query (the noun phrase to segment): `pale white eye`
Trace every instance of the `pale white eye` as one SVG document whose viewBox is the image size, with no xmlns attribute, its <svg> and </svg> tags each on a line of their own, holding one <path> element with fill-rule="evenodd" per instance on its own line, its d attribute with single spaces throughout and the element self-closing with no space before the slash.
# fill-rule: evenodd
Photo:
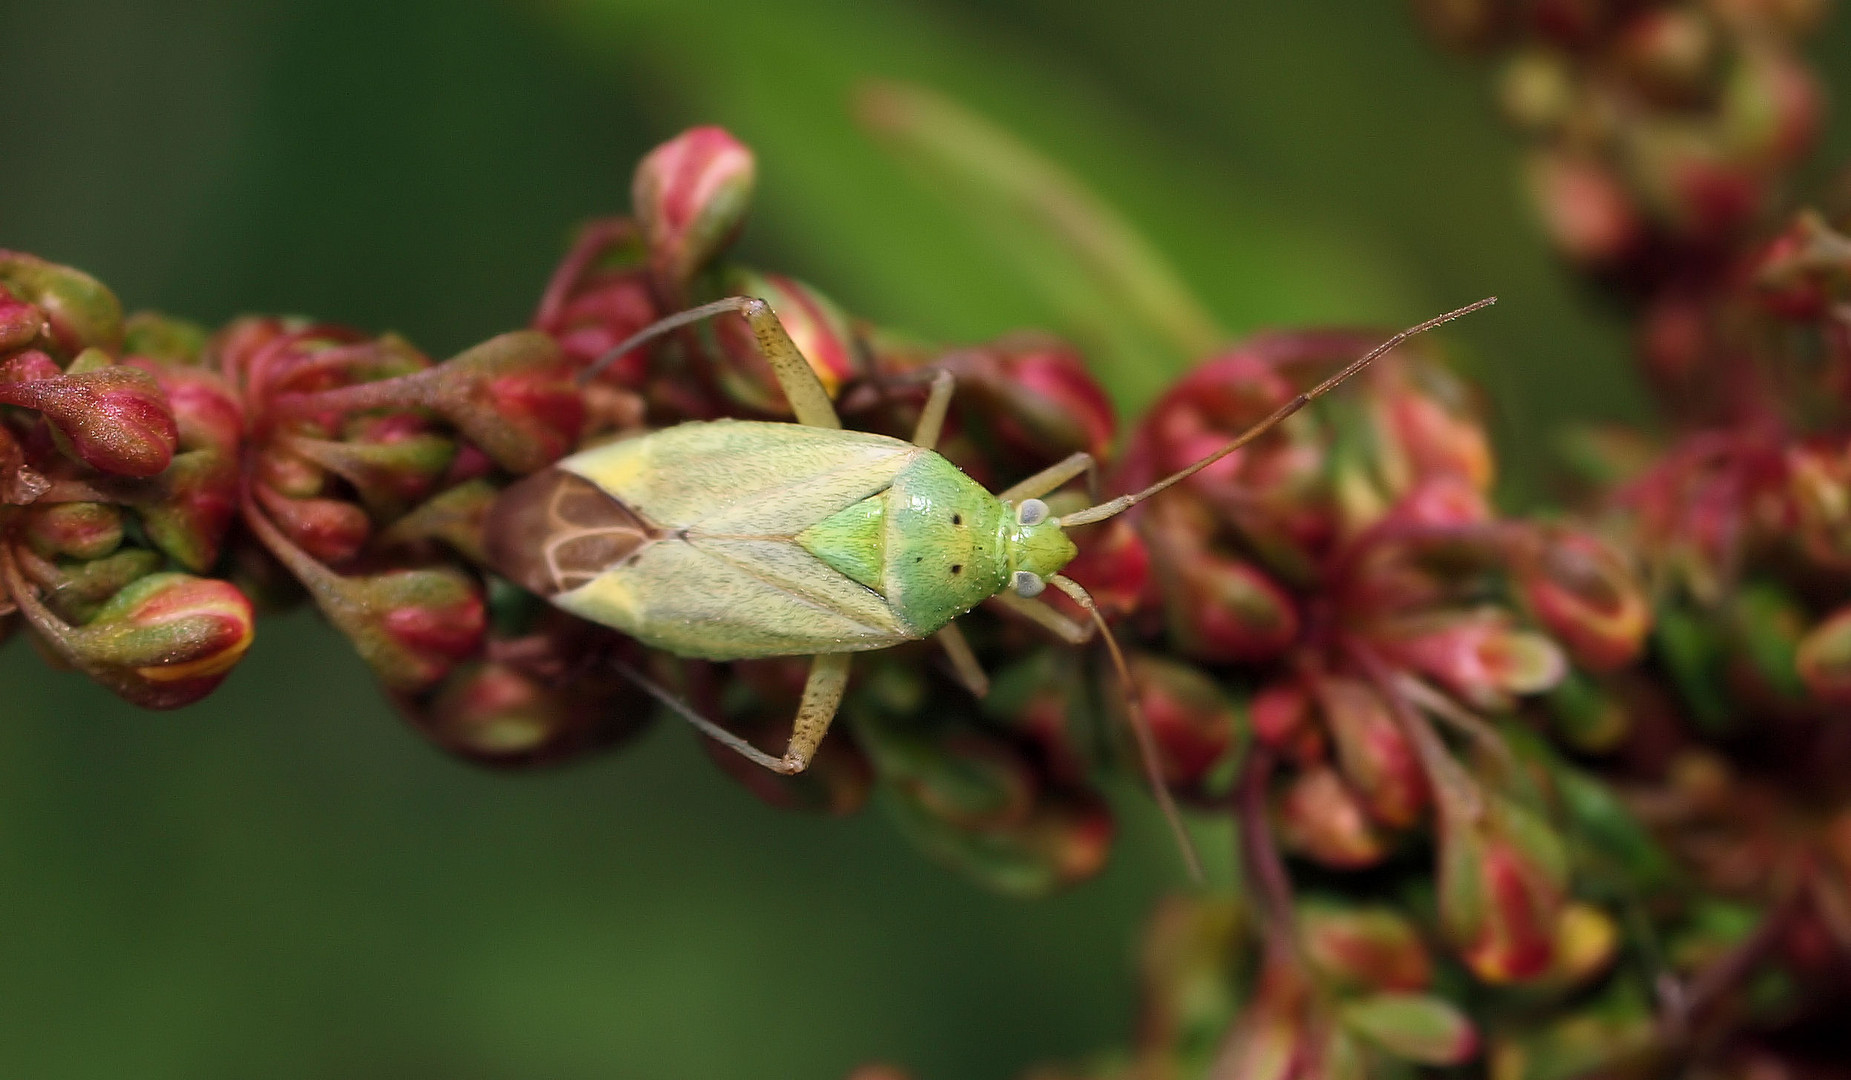
<svg viewBox="0 0 1851 1080">
<path fill-rule="evenodd" d="M 1012 576 L 1012 587 L 1017 594 L 1024 598 L 1032 598 L 1043 592 L 1046 586 L 1042 578 L 1032 572 L 1023 570 L 1016 570 Z"/>
<path fill-rule="evenodd" d="M 1025 526 L 1031 526 L 1039 524 L 1047 519 L 1050 513 L 1048 505 L 1040 499 L 1031 498 L 1023 502 L 1017 510 L 1018 524 Z"/>
</svg>

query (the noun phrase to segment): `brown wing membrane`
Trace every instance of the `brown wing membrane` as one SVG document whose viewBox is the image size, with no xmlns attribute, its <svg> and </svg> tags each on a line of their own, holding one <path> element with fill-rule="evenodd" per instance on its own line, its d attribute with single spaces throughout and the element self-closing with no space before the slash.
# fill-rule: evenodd
<svg viewBox="0 0 1851 1080">
<path fill-rule="evenodd" d="M 559 468 L 547 468 L 514 484 L 495 501 L 485 524 L 485 547 L 491 563 L 505 577 L 547 599 L 577 587 L 626 560 L 661 533 L 631 509 L 589 481 Z"/>
</svg>

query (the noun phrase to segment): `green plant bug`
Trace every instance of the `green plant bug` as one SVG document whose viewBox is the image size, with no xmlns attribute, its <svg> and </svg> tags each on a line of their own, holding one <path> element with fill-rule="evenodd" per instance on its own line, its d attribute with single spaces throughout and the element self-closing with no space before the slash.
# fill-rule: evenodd
<svg viewBox="0 0 1851 1080">
<path fill-rule="evenodd" d="M 1408 338 L 1495 302 L 1493 296 L 1404 330 L 1287 403 L 1221 448 L 1141 491 L 1057 517 L 1041 498 L 1094 468 L 1092 456 L 1079 452 L 996 494 L 985 490 L 934 450 L 955 386 L 949 373 L 938 374 L 911 441 L 844 429 L 820 382 L 765 300 L 733 296 L 662 319 L 613 349 L 581 376 L 665 333 L 728 311 L 744 316 L 794 411 L 796 423 L 725 420 L 691 422 L 578 452 L 514 484 L 493 504 L 486 527 L 489 560 L 505 576 L 564 610 L 676 655 L 712 660 L 811 655 L 812 665 L 785 753 L 775 758 L 721 727 L 634 670 L 625 674 L 704 733 L 766 768 L 790 775 L 806 769 L 845 694 L 852 654 L 933 636 L 943 645 L 960 680 L 981 697 L 988 681 L 952 620 L 992 597 L 1075 645 L 1103 636 L 1124 684 L 1145 770 L 1192 867 L 1195 859 L 1157 770 L 1155 752 L 1120 651 L 1087 592 L 1060 572 L 1078 551 L 1064 530 L 1118 515 L 1251 442 Z M 1091 623 L 1076 623 L 1034 598 L 1051 584 L 1091 614 Z"/>
</svg>

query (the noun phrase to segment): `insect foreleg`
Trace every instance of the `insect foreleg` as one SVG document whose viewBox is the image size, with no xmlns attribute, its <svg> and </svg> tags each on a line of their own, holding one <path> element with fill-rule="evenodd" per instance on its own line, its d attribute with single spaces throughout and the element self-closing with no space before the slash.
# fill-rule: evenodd
<svg viewBox="0 0 1851 1080">
<path fill-rule="evenodd" d="M 1004 591 L 990 598 L 991 602 L 1044 628 L 1069 645 L 1082 645 L 1090 641 L 1096 632 L 1093 624 L 1074 621 L 1041 601 L 1023 597 L 1013 592 Z"/>
<path fill-rule="evenodd" d="M 951 666 L 953 675 L 973 696 L 980 699 L 987 696 L 990 685 L 989 680 L 980 663 L 964 636 L 954 623 L 948 623 L 935 634 L 935 638 L 943 649 Z"/>
<path fill-rule="evenodd" d="M 578 375 L 583 384 L 619 357 L 674 330 L 723 313 L 735 312 L 744 317 L 794 413 L 798 424 L 840 430 L 841 422 L 819 379 L 765 300 L 735 295 L 660 319 L 608 351 Z"/>
<path fill-rule="evenodd" d="M 1076 452 L 1068 457 L 1016 483 L 996 496 L 1003 502 L 1017 504 L 1026 499 L 1044 497 L 1084 472 L 1088 478 L 1089 496 L 1096 497 L 1097 469 L 1095 459 L 1087 452 Z"/>
<path fill-rule="evenodd" d="M 928 399 L 921 413 L 912 438 L 914 444 L 927 449 L 935 450 L 955 387 L 955 378 L 950 371 L 940 371 L 934 378 Z"/>
<path fill-rule="evenodd" d="M 642 689 L 705 735 L 767 769 L 788 775 L 802 772 L 809 764 L 828 729 L 845 691 L 852 654 L 829 654 L 815 656 L 786 750 L 782 757 L 775 757 L 757 748 L 739 736 L 707 718 L 669 691 L 628 665 L 618 664 L 618 670 Z"/>
</svg>

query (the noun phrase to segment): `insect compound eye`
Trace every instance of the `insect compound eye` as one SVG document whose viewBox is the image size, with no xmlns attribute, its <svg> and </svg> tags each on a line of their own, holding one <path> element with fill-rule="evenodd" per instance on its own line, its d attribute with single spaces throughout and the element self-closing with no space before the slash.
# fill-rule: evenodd
<svg viewBox="0 0 1851 1080">
<path fill-rule="evenodd" d="M 1043 592 L 1046 586 L 1042 578 L 1032 572 L 1023 570 L 1016 570 L 1012 576 L 1012 587 L 1017 594 L 1024 598 L 1032 598 Z"/>
<path fill-rule="evenodd" d="M 1018 523 L 1023 526 L 1031 526 L 1039 524 L 1047 519 L 1050 513 L 1048 505 L 1040 499 L 1031 498 L 1023 502 L 1017 510 Z"/>
</svg>

